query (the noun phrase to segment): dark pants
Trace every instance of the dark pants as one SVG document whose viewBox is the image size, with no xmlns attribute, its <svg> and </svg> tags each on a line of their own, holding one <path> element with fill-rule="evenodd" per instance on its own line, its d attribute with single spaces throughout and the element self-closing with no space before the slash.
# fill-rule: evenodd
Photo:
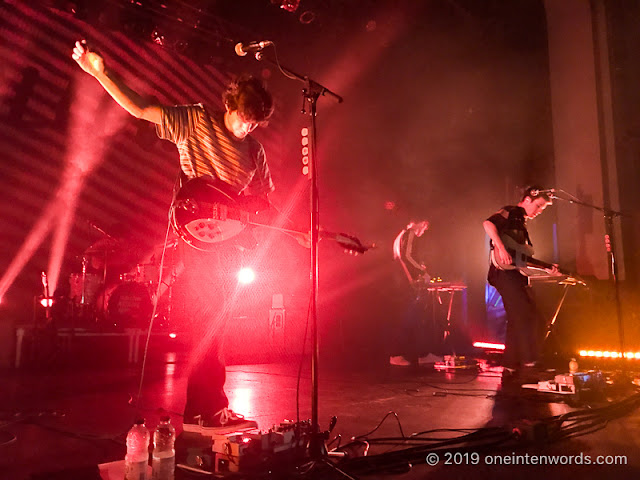
<svg viewBox="0 0 640 480">
<path fill-rule="evenodd" d="M 406 359 L 415 363 L 419 357 L 430 352 L 436 354 L 442 349 L 442 339 L 443 331 L 437 320 L 433 311 L 433 305 L 430 305 L 428 293 L 424 292 L 417 293 L 410 289 L 411 295 L 407 299 L 407 309 L 400 322 L 393 325 L 394 332 L 392 336 L 391 355 L 401 355 Z"/>
<path fill-rule="evenodd" d="M 515 270 L 504 271 L 492 268 L 488 277 L 489 283 L 495 287 L 502 297 L 505 310 L 507 323 L 506 334 L 506 342 L 504 356 L 504 367 L 516 368 L 526 363 L 530 363 L 538 360 L 543 325 L 534 300 L 531 289 L 528 285 L 527 278 Z"/>
<path fill-rule="evenodd" d="M 400 322 L 393 324 L 394 332 L 392 336 L 392 343 L 391 352 L 392 356 L 396 356 L 401 355 L 408 360 L 413 362 L 417 361 L 420 350 L 420 344 L 421 324 L 424 317 L 424 309 L 420 297 L 414 294 L 410 299 L 405 313 Z"/>
<path fill-rule="evenodd" d="M 184 413 L 186 422 L 195 415 L 211 416 L 228 405 L 228 399 L 224 391 L 226 376 L 223 354 L 223 341 L 228 318 L 232 314 L 236 291 L 236 275 L 241 263 L 240 252 L 232 245 L 220 244 L 211 252 L 199 251 L 183 244 L 182 253 L 185 268 L 183 275 L 189 290 L 185 297 L 185 312 L 189 315 L 193 349 L 190 356 L 186 403 Z"/>
</svg>

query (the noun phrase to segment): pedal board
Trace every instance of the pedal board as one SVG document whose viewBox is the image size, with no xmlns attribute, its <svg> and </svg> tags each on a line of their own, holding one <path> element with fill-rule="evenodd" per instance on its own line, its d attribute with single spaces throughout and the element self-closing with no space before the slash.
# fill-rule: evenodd
<svg viewBox="0 0 640 480">
<path fill-rule="evenodd" d="M 566 395 L 575 395 L 580 392 L 585 391 L 593 391 L 602 390 L 605 384 L 601 371 L 589 371 L 587 372 L 580 372 L 556 375 L 553 380 L 544 381 L 540 381 L 536 384 L 523 384 L 522 388 L 532 389 L 539 392 Z"/>
<path fill-rule="evenodd" d="M 471 370 L 478 369 L 478 362 L 474 359 L 467 358 L 463 356 L 445 355 L 442 362 L 436 362 L 433 367 L 438 370 L 448 371 L 467 370 Z"/>
<path fill-rule="evenodd" d="M 186 470 L 207 473 L 223 474 L 227 473 L 250 472 L 274 464 L 290 463 L 305 447 L 305 438 L 308 431 L 308 422 L 303 422 L 299 425 L 290 421 L 285 421 L 264 432 L 255 428 L 242 430 L 236 430 L 202 434 L 200 433 L 184 432 L 183 437 L 182 455 L 177 466 Z"/>
</svg>

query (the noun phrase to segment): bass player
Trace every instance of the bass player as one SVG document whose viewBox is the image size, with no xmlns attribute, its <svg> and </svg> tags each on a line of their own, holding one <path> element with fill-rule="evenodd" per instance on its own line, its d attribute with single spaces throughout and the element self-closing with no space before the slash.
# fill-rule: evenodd
<svg viewBox="0 0 640 480">
<path fill-rule="evenodd" d="M 484 230 L 490 238 L 492 254 L 496 258 L 496 262 L 492 262 L 488 274 L 488 282 L 495 287 L 502 297 L 507 319 L 505 350 L 503 360 L 503 380 L 510 378 L 520 378 L 525 371 L 532 371 L 539 359 L 540 346 L 544 324 L 538 312 L 527 277 L 517 269 L 500 269 L 494 264 L 509 265 L 514 262 L 502 239 L 508 236 L 518 244 L 532 246 L 526 226 L 527 221 L 538 216 L 552 203 L 551 198 L 538 187 L 533 186 L 526 189 L 517 205 L 505 206 L 483 222 Z M 557 265 L 547 270 L 549 274 L 558 274 Z"/>
</svg>

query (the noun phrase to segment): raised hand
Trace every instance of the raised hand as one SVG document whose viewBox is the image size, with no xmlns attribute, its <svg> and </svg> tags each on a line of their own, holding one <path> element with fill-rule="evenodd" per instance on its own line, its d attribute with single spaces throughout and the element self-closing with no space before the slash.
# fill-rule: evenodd
<svg viewBox="0 0 640 480">
<path fill-rule="evenodd" d="M 95 77 L 96 76 L 104 73 L 105 66 L 104 65 L 104 60 L 101 55 L 93 51 L 91 51 L 87 45 L 86 40 L 77 41 L 73 50 L 72 57 L 84 71 Z"/>
</svg>

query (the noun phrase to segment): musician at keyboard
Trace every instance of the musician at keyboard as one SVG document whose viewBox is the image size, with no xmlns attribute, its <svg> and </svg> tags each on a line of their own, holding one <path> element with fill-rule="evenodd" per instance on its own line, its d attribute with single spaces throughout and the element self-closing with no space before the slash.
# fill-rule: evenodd
<svg viewBox="0 0 640 480">
<path fill-rule="evenodd" d="M 424 347 L 419 340 L 421 336 L 420 326 L 424 311 L 421 301 L 421 290 L 420 285 L 428 284 L 431 278 L 424 263 L 420 246 L 421 238 L 429 227 L 429 221 L 411 221 L 397 236 L 393 245 L 393 258 L 400 264 L 403 274 L 411 288 L 404 287 L 405 294 L 408 307 L 404 317 L 399 318 L 393 326 L 394 330 L 391 348 L 390 365 L 407 366 L 419 362 L 419 357 Z"/>
<path fill-rule="evenodd" d="M 429 222 L 425 220 L 417 222 L 411 222 L 399 233 L 394 242 L 393 247 L 393 251 L 394 259 L 399 262 L 410 284 L 413 285 L 419 282 L 423 282 L 427 283 L 430 279 L 428 272 L 420 253 L 417 239 L 423 236 L 423 235 L 429 227 Z"/>
</svg>

